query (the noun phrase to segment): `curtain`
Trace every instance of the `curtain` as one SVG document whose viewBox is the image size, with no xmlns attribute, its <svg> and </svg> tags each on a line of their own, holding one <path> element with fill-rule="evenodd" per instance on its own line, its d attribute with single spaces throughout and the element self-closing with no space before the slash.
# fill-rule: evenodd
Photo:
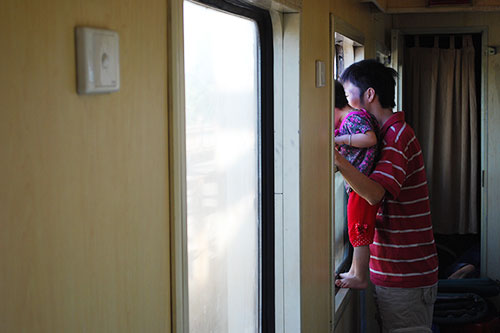
<svg viewBox="0 0 500 333">
<path fill-rule="evenodd" d="M 428 48 L 420 47 L 416 36 L 415 46 L 406 50 L 404 65 L 404 101 L 408 122 L 412 125 L 421 144 L 427 174 L 431 206 L 431 214 L 435 232 L 443 234 L 456 234 L 477 233 L 479 225 L 478 194 L 478 167 L 479 163 L 478 146 L 478 112 L 477 108 L 474 63 L 474 49 L 471 36 L 463 36 L 462 48 L 456 50 L 454 46 L 455 37 L 450 35 L 450 49 L 440 49 L 437 35 L 434 39 L 434 47 Z"/>
</svg>

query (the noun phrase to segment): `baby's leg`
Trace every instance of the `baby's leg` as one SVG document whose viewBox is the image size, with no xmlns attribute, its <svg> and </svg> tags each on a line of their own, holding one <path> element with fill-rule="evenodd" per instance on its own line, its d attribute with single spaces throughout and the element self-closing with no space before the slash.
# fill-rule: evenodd
<svg viewBox="0 0 500 333">
<path fill-rule="evenodd" d="M 355 268 L 356 270 L 357 262 L 356 264 L 357 259 L 356 256 L 353 255 L 353 256 L 350 268 L 348 272 L 342 273 L 339 274 L 340 278 L 344 279 L 345 278 L 352 277 L 356 275 Z"/>
<path fill-rule="evenodd" d="M 370 253 L 369 246 L 373 241 L 374 233 L 375 219 L 379 205 L 372 206 L 354 191 L 350 193 L 347 207 L 348 223 L 348 228 L 349 238 L 354 247 L 354 252 L 351 266 L 349 272 L 340 274 L 340 279 L 335 280 L 335 285 L 339 287 L 362 289 L 367 287 L 369 274 L 368 270 Z"/>
<path fill-rule="evenodd" d="M 354 248 L 353 258 L 352 262 L 351 267 L 348 273 L 340 274 L 340 279 L 336 280 L 335 283 L 338 287 L 345 288 L 365 289 L 368 285 L 368 278 L 369 274 L 368 270 L 370 253 L 369 246 L 365 245 L 366 246 L 359 246 Z"/>
<path fill-rule="evenodd" d="M 355 271 L 356 263 L 355 265 L 356 258 L 357 257 L 353 256 L 350 268 L 348 272 L 340 273 L 337 276 L 335 280 L 335 285 L 338 287 L 344 287 L 341 285 L 341 281 L 345 280 L 347 278 L 351 278 L 355 276 Z"/>
</svg>

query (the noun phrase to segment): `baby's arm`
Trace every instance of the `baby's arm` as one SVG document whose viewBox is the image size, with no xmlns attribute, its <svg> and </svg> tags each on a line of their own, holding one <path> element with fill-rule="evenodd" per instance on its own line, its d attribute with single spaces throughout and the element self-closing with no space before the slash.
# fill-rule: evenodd
<svg viewBox="0 0 500 333">
<path fill-rule="evenodd" d="M 367 148 L 372 146 L 377 143 L 377 138 L 374 131 L 368 131 L 365 133 L 361 133 L 349 135 L 343 135 L 335 137 L 335 144 L 339 145 L 343 144 L 359 148 Z"/>
</svg>

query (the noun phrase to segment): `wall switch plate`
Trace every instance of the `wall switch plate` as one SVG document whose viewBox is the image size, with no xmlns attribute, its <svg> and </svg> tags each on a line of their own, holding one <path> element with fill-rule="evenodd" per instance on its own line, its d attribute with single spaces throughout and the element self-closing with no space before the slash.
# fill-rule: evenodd
<svg viewBox="0 0 500 333">
<path fill-rule="evenodd" d="M 120 86 L 119 58 L 119 40 L 118 33 L 110 30 L 98 29 L 87 27 L 76 27 L 76 34 L 77 73 L 77 90 L 79 94 L 109 93 L 119 90 Z"/>
<path fill-rule="evenodd" d="M 325 64 L 323 61 L 317 60 L 316 63 L 316 87 L 318 88 L 327 86 L 326 85 L 326 73 Z"/>
</svg>

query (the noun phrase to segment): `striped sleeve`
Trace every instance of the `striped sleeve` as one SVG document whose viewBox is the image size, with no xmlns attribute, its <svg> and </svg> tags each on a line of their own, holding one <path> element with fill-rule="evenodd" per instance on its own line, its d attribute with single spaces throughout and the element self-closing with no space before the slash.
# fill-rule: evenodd
<svg viewBox="0 0 500 333">
<path fill-rule="evenodd" d="M 397 129 L 389 129 L 385 137 L 386 143 L 382 149 L 380 154 L 380 158 L 375 168 L 370 177 L 384 187 L 385 190 L 389 193 L 392 198 L 397 198 L 407 175 L 408 164 L 409 158 L 406 154 L 405 148 L 407 147 L 408 143 L 405 135 L 402 135 L 405 130 L 405 125 L 401 128 Z"/>
</svg>

